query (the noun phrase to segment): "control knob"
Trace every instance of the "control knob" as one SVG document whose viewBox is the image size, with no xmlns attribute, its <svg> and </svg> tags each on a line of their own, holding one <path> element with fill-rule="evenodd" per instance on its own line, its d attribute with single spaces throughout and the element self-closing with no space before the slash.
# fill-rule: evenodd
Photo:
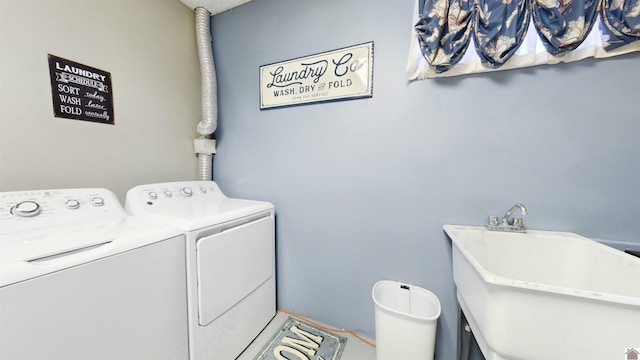
<svg viewBox="0 0 640 360">
<path fill-rule="evenodd" d="M 41 207 L 37 202 L 33 201 L 24 201 L 19 203 L 12 207 L 11 213 L 19 217 L 32 217 L 36 216 L 41 213 Z"/>
<path fill-rule="evenodd" d="M 98 207 L 103 206 L 105 202 L 103 198 L 101 197 L 95 197 L 91 199 L 91 201 L 92 205 Z"/>
<path fill-rule="evenodd" d="M 180 189 L 180 194 L 185 197 L 189 197 L 192 196 L 192 192 L 191 188 L 187 187 L 184 187 Z"/>
<path fill-rule="evenodd" d="M 68 209 L 73 210 L 77 209 L 80 207 L 80 203 L 79 201 L 74 199 L 69 199 L 65 204 L 65 205 Z"/>
</svg>

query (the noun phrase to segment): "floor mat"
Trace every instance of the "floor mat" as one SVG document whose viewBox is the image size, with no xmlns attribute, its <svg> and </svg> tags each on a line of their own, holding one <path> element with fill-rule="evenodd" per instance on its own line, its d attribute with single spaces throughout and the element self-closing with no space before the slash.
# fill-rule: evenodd
<svg viewBox="0 0 640 360">
<path fill-rule="evenodd" d="M 347 338 L 322 329 L 302 321 L 289 317 L 255 358 L 255 360 L 281 360 L 285 359 L 294 360 L 300 359 L 319 360 L 339 360 L 346 344 Z"/>
</svg>

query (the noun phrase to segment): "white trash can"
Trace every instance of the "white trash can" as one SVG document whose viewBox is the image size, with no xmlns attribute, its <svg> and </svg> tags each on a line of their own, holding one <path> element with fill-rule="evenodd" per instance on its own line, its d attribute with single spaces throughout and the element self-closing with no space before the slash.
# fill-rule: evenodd
<svg viewBox="0 0 640 360">
<path fill-rule="evenodd" d="M 398 282 L 385 280 L 377 282 L 373 287 L 372 295 L 375 306 L 375 327 L 376 349 L 376 360 L 433 360 L 437 322 L 441 312 L 441 307 L 438 299 L 435 294 L 423 288 Z"/>
</svg>

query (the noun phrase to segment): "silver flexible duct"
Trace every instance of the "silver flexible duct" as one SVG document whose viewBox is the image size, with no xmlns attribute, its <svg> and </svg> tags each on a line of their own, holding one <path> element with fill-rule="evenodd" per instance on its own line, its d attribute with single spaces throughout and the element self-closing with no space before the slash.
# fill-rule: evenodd
<svg viewBox="0 0 640 360">
<path fill-rule="evenodd" d="M 196 31 L 197 43 L 201 72 L 202 98 L 202 119 L 197 127 L 198 133 L 204 136 L 210 135 L 216 130 L 217 124 L 217 81 L 213 56 L 212 39 L 210 32 L 210 13 L 205 9 L 201 7 L 196 8 Z"/>
<path fill-rule="evenodd" d="M 204 180 L 208 181 L 213 179 L 212 168 L 212 162 L 213 156 L 212 154 L 200 153 L 198 156 L 198 166 L 199 180 Z"/>
<path fill-rule="evenodd" d="M 217 127 L 217 82 L 213 54 L 212 39 L 210 29 L 211 16 L 208 10 L 201 7 L 195 8 L 196 22 L 196 37 L 201 73 L 202 101 L 202 120 L 198 123 L 197 128 L 198 133 L 204 138 L 214 133 Z M 212 159 L 213 155 L 210 153 L 198 153 L 198 169 L 200 180 L 212 180 Z"/>
</svg>

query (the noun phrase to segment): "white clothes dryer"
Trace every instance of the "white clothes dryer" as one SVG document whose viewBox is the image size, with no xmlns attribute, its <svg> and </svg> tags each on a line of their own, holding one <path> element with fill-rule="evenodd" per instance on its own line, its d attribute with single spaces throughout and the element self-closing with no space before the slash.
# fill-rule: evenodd
<svg viewBox="0 0 640 360">
<path fill-rule="evenodd" d="M 140 359 L 188 359 L 184 236 L 178 228 L 134 217 L 128 216 L 114 194 L 107 189 L 64 189 L 56 190 L 0 192 L 0 359 L 39 360 Z"/>
<path fill-rule="evenodd" d="M 237 358 L 276 314 L 274 211 L 273 205 L 267 202 L 227 198 L 214 181 L 187 181 L 136 186 L 127 192 L 125 208 L 130 214 L 180 227 L 186 234 L 186 250 L 189 329 L 189 351 L 191 360 L 229 360 Z"/>
</svg>

